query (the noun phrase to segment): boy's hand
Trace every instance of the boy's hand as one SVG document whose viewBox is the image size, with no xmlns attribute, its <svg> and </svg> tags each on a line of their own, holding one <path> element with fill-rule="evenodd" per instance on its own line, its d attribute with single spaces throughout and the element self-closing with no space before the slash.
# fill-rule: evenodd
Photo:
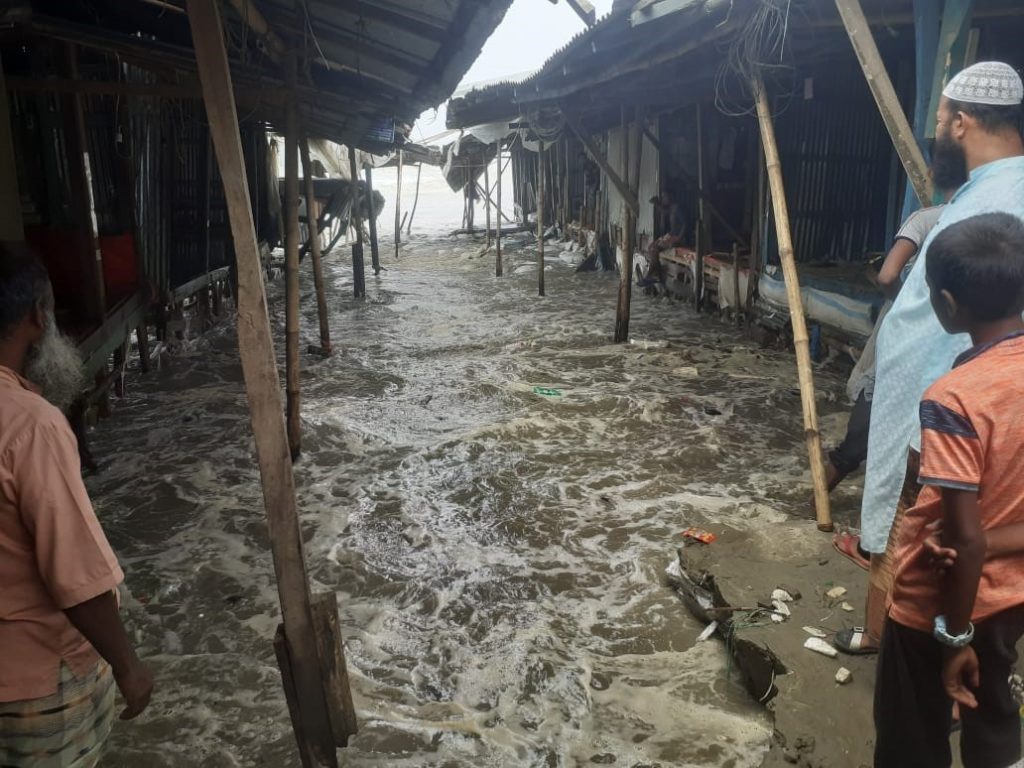
<svg viewBox="0 0 1024 768">
<path fill-rule="evenodd" d="M 975 710 L 978 705 L 976 697 L 970 689 L 976 689 L 980 686 L 979 667 L 978 659 L 975 652 L 970 645 L 959 649 L 945 648 L 942 673 L 943 686 L 950 698 L 961 705 Z"/>
<path fill-rule="evenodd" d="M 952 548 L 942 546 L 941 540 L 942 532 L 941 519 L 926 526 L 932 531 L 922 544 L 922 556 L 926 558 L 930 566 L 938 575 L 943 576 L 955 564 L 957 557 L 957 551 Z"/>
</svg>

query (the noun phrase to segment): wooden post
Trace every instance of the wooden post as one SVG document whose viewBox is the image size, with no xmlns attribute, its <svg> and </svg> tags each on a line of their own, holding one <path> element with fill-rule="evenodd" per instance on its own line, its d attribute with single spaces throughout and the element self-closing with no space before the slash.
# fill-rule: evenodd
<svg viewBox="0 0 1024 768">
<path fill-rule="evenodd" d="M 372 167 L 368 164 L 364 170 L 368 201 L 370 201 L 369 212 L 369 226 L 372 268 L 375 275 L 379 275 L 381 271 L 381 266 L 379 254 L 377 223 L 373 208 L 373 201 L 374 197 L 372 175 Z"/>
<path fill-rule="evenodd" d="M 140 366 L 141 373 L 148 373 L 150 369 L 149 342 L 148 328 L 144 322 L 136 328 Z"/>
<path fill-rule="evenodd" d="M 497 171 L 497 221 L 496 242 L 495 273 L 496 277 L 503 277 L 502 250 L 502 189 L 503 139 L 499 139 L 497 143 L 497 154 L 498 158 Z"/>
<path fill-rule="evenodd" d="M 702 308 L 704 288 L 704 272 L 705 256 L 710 244 L 707 237 L 707 230 L 705 226 L 705 208 L 704 197 L 706 193 L 705 184 L 703 124 L 703 115 L 701 106 L 698 102 L 696 109 L 697 150 L 698 178 L 698 219 L 696 229 L 696 249 L 694 291 L 694 306 L 698 311 Z"/>
<path fill-rule="evenodd" d="M 888 131 L 910 181 L 922 206 L 932 205 L 932 186 L 925 161 L 893 87 L 861 7 L 859 0 L 835 0 L 837 8 Z"/>
<path fill-rule="evenodd" d="M 312 616 L 312 610 L 278 375 L 240 136 L 236 109 L 219 8 L 216 0 L 188 0 L 187 8 L 203 96 L 226 197 L 236 257 L 238 277 L 238 331 L 240 355 L 249 403 L 284 628 L 282 648 L 291 672 L 282 671 L 296 692 L 296 737 L 302 753 L 310 754 L 310 765 L 335 768 L 337 763 Z"/>
<path fill-rule="evenodd" d="M 353 289 L 355 298 L 365 297 L 365 281 L 363 247 L 363 232 L 362 223 L 359 213 L 359 192 L 358 188 L 359 176 L 355 150 L 354 146 L 349 146 L 350 177 L 352 181 L 352 193 L 353 197 L 350 214 L 350 226 L 355 228 L 356 239 L 352 246 L 353 284 Z"/>
<path fill-rule="evenodd" d="M 628 342 L 631 307 L 631 294 L 633 275 L 633 243 L 635 236 L 636 213 L 628 205 L 627 208 L 621 241 L 622 251 L 622 263 L 620 269 L 620 279 L 617 303 L 614 339 L 616 343 Z M 623 174 L 630 185 L 628 192 L 632 198 L 636 200 L 636 193 L 632 185 L 628 164 L 630 159 L 628 145 L 631 139 L 632 130 L 625 117 L 625 107 L 622 111 L 622 152 Z"/>
<path fill-rule="evenodd" d="M 417 176 L 413 207 L 409 215 L 406 227 L 406 233 L 407 237 L 411 237 L 411 230 L 412 224 L 418 205 L 418 201 L 423 163 L 421 162 L 417 164 Z"/>
<path fill-rule="evenodd" d="M 538 296 L 545 296 L 544 253 L 545 249 L 544 240 L 544 207 L 545 185 L 544 151 L 543 140 L 538 140 L 538 159 L 537 163 L 538 177 L 537 212 L 538 265 Z"/>
<path fill-rule="evenodd" d="M 319 207 L 315 192 L 315 186 L 307 136 L 302 136 L 300 148 L 304 179 L 307 217 L 307 225 L 309 236 L 309 249 L 311 256 L 317 304 L 320 335 L 320 348 L 312 351 L 325 356 L 332 354 L 322 261 L 321 240 L 318 223 L 319 217 Z"/>
<path fill-rule="evenodd" d="M 286 106 L 284 151 L 285 155 L 285 286 L 286 308 L 286 408 L 289 449 L 294 462 L 301 453 L 300 379 L 299 340 L 299 253 L 298 178 L 298 114 L 294 94 Z M 291 94 L 295 93 L 297 57 L 292 51 L 287 57 L 287 78 L 292 87 Z"/>
<path fill-rule="evenodd" d="M 396 261 L 399 257 L 399 247 L 401 240 L 401 193 L 404 158 L 404 152 L 399 149 L 398 156 L 397 179 L 395 202 L 395 232 L 394 237 L 395 255 Z"/>
<path fill-rule="evenodd" d="M 639 203 L 635 194 L 611 166 L 607 159 L 598 149 L 590 137 L 585 135 L 581 126 L 569 114 L 562 112 L 567 124 L 580 141 L 588 155 L 599 167 L 604 175 L 616 189 L 627 205 L 637 216 L 639 212 Z"/>
<path fill-rule="evenodd" d="M 739 255 L 738 244 L 734 243 L 732 249 L 733 281 L 733 290 L 735 313 L 735 321 L 737 326 L 741 325 L 741 317 L 740 313 L 741 309 L 740 297 L 739 264 Z"/>
<path fill-rule="evenodd" d="M 491 227 L 492 222 L 491 213 L 491 202 L 489 176 L 489 167 L 490 163 L 485 160 L 484 173 L 484 185 L 486 194 L 485 207 L 486 233 L 486 250 L 490 249 L 492 240 Z M 500 214 L 499 216 L 499 224 L 500 222 Z"/>
<path fill-rule="evenodd" d="M 313 596 L 312 609 L 332 727 L 336 746 L 346 747 L 349 736 L 356 734 L 358 729 L 355 710 L 351 693 L 346 661 L 342 651 L 343 643 L 338 618 L 337 596 L 335 592 L 325 592 Z"/>
<path fill-rule="evenodd" d="M 784 275 L 798 369 L 805 433 L 813 482 L 818 528 L 825 532 L 833 529 L 817 415 L 813 375 L 807 330 L 789 224 L 788 209 L 773 122 L 763 81 L 760 75 L 755 75 L 752 85 L 755 98 L 769 183 L 770 187 L 779 246 L 779 253 Z"/>
<path fill-rule="evenodd" d="M 94 289 L 91 293 L 86 289 L 88 311 L 99 321 L 106 314 L 106 292 L 101 249 L 99 245 L 98 223 L 96 218 L 91 176 L 91 169 L 84 97 L 80 92 L 69 96 L 72 109 L 72 122 L 71 131 L 65 131 L 74 210 L 78 225 L 84 236 L 85 249 L 87 256 L 86 271 Z M 78 81 L 77 56 L 77 46 L 69 44 L 66 49 L 66 64 L 69 77 Z"/>
<path fill-rule="evenodd" d="M 14 144 L 10 116 L 9 99 L 2 66 L 0 62 L 0 239 L 8 241 L 24 241 L 24 234 L 21 203 Z"/>
</svg>

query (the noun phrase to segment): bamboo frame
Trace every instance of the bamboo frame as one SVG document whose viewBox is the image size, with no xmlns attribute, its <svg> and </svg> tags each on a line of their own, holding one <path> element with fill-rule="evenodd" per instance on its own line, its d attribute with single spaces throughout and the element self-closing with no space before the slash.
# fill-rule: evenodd
<svg viewBox="0 0 1024 768">
<path fill-rule="evenodd" d="M 320 347 L 316 352 L 325 356 L 331 356 L 332 350 L 324 283 L 320 233 L 318 232 L 319 206 L 315 193 L 315 187 L 312 172 L 312 166 L 307 137 L 303 136 L 300 146 L 301 158 L 304 176 L 307 218 L 307 224 L 309 235 L 309 251 L 311 255 L 315 290 L 316 294 L 320 337 Z"/>
</svg>

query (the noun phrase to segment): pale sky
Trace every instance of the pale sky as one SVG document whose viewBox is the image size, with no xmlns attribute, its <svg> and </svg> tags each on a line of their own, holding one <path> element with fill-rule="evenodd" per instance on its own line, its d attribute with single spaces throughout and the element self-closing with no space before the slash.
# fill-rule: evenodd
<svg viewBox="0 0 1024 768">
<path fill-rule="evenodd" d="M 584 23 L 564 0 L 554 4 L 546 0 L 515 0 L 501 23 L 485 44 L 480 55 L 460 84 L 460 90 L 481 82 L 488 82 L 501 79 L 521 79 L 541 67 L 552 54 L 585 28 Z M 413 141 L 423 140 L 444 130 L 444 105 L 436 114 L 432 111 L 424 114 L 417 123 L 412 134 Z M 592 0 L 599 19 L 611 10 L 612 0 Z"/>
</svg>

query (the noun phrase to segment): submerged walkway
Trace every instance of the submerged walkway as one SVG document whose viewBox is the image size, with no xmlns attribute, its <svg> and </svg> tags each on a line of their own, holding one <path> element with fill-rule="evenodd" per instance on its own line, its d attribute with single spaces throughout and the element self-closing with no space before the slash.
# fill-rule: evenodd
<svg viewBox="0 0 1024 768">
<path fill-rule="evenodd" d="M 794 567 L 817 567 L 823 581 L 837 578 L 817 564 L 827 540 L 807 521 L 808 546 L 792 546 L 780 537 L 807 509 L 808 483 L 794 361 L 788 353 L 761 350 L 724 324 L 666 300 L 634 299 L 633 344 L 611 345 L 617 277 L 574 271 L 551 258 L 545 299 L 536 298 L 533 251 L 513 253 L 501 281 L 493 277 L 492 255 L 476 259 L 477 241 L 413 238 L 378 281 L 369 276 L 365 302 L 352 301 L 346 251 L 339 249 L 327 259 L 334 358 L 303 360 L 304 452 L 296 471 L 311 577 L 318 587 L 337 589 L 361 731 L 342 758 L 348 766 L 760 766 L 771 735 L 771 721 L 727 675 L 728 658 L 717 643 L 694 644 L 700 629 L 665 585 L 663 571 L 689 525 L 735 531 Z M 271 644 L 278 608 L 234 333 L 226 321 L 167 360 L 160 371 L 130 377 L 127 397 L 95 431 L 92 448 L 104 471 L 87 481 L 100 515 L 127 572 L 129 618 L 160 685 L 147 716 L 115 730 L 107 766 L 294 766 L 298 764 Z M 766 576 L 725 537 L 722 552 L 737 552 L 731 577 L 758 590 Z M 317 337 L 311 280 L 303 270 L 303 347 Z M 827 435 L 841 426 L 846 404 L 838 397 L 820 402 Z M 283 302 L 274 283 L 270 300 L 282 354 Z M 838 494 L 837 519 L 857 509 L 855 488 Z M 839 393 L 842 382 L 825 371 L 819 389 Z M 830 675 L 820 693 L 833 696 Z"/>
</svg>

